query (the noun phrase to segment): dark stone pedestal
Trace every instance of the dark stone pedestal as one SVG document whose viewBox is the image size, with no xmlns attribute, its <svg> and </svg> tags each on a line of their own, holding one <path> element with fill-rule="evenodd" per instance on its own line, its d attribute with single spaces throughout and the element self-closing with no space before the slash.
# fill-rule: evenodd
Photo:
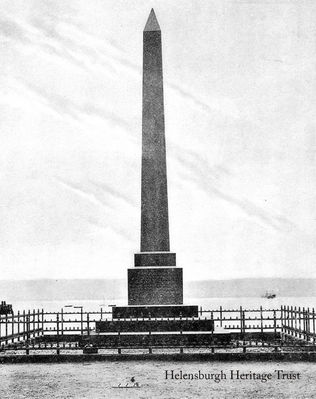
<svg viewBox="0 0 316 399">
<path fill-rule="evenodd" d="M 170 267 L 136 267 L 132 269 L 128 269 L 128 305 L 179 305 L 183 303 L 183 291 L 182 268 Z"/>
<path fill-rule="evenodd" d="M 113 307 L 112 310 L 113 318 L 116 319 L 145 318 L 179 318 L 198 317 L 198 306 L 193 305 L 168 305 L 166 306 L 123 306 Z"/>
</svg>

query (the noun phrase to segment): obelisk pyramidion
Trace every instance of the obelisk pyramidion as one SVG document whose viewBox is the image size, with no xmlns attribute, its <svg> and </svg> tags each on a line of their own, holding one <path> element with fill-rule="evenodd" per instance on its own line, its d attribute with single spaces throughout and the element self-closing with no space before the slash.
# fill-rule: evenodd
<svg viewBox="0 0 316 399">
<path fill-rule="evenodd" d="M 176 268 L 176 254 L 170 252 L 167 183 L 166 154 L 164 112 L 161 30 L 153 9 L 152 8 L 143 33 L 143 96 L 142 119 L 142 166 L 141 189 L 141 239 L 140 252 L 135 254 L 135 267 L 128 269 L 128 307 L 113 307 L 113 317 L 139 317 L 143 316 L 160 317 L 192 316 L 197 315 L 197 306 L 183 306 L 183 287 L 182 268 Z"/>
</svg>

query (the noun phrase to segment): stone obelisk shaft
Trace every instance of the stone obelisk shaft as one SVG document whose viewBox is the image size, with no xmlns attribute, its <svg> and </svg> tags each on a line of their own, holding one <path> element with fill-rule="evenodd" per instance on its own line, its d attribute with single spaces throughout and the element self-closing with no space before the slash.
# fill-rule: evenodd
<svg viewBox="0 0 316 399">
<path fill-rule="evenodd" d="M 164 112 L 163 85 L 161 34 L 160 28 L 154 13 L 152 10 L 143 33 L 143 98 L 142 121 L 142 160 L 141 215 L 141 252 L 150 252 L 169 251 L 169 233 L 168 210 L 166 159 Z"/>
</svg>

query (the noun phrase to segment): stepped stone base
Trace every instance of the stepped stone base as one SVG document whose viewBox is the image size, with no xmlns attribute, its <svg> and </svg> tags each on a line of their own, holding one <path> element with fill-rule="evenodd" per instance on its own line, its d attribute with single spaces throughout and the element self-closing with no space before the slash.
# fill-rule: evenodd
<svg viewBox="0 0 316 399">
<path fill-rule="evenodd" d="M 201 319 L 191 317 L 193 318 L 163 318 L 126 319 L 106 320 L 96 321 L 96 333 L 107 333 L 130 332 L 134 333 L 137 332 L 152 332 L 150 333 L 159 332 L 193 332 L 201 331 L 205 332 L 214 330 L 214 319 Z"/>
<path fill-rule="evenodd" d="M 166 306 L 124 306 L 112 307 L 113 319 L 118 319 L 141 318 L 177 318 L 181 317 L 185 318 L 190 317 L 198 317 L 198 306 L 194 305 L 168 305 Z"/>
</svg>

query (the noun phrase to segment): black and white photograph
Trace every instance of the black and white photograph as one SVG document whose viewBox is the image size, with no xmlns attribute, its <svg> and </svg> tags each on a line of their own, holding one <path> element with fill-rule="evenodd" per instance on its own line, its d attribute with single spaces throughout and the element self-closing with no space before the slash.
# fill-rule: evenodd
<svg viewBox="0 0 316 399">
<path fill-rule="evenodd" d="M 316 74 L 316 1 L 308 0 L 0 0 L 0 399 L 98 399 L 105 398 L 160 399 L 211 398 L 316 399 Z"/>
</svg>

